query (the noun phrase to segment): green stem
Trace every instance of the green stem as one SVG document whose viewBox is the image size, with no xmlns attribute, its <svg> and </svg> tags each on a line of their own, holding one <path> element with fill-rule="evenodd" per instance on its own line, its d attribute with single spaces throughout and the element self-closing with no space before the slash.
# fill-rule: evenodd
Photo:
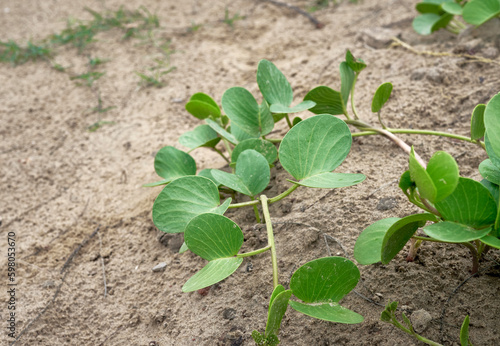
<svg viewBox="0 0 500 346">
<path fill-rule="evenodd" d="M 279 138 L 266 138 L 266 140 L 272 143 L 279 143 L 283 140 Z"/>
<path fill-rule="evenodd" d="M 229 157 L 233 156 L 232 155 L 232 150 L 230 146 L 228 141 L 224 138 L 222 138 L 224 144 L 228 153 Z"/>
<path fill-rule="evenodd" d="M 479 266 L 479 258 L 477 249 L 471 243 L 467 242 L 461 242 L 463 243 L 458 243 L 463 245 L 469 249 L 473 258 L 473 263 L 471 271 L 472 274 L 476 274 L 478 272 Z"/>
<path fill-rule="evenodd" d="M 287 123 L 289 127 L 290 128 L 294 127 L 293 126 L 291 122 L 288 114 L 285 115 L 285 116 Z"/>
<path fill-rule="evenodd" d="M 420 341 L 429 345 L 434 346 L 442 346 L 444 345 L 435 342 L 426 338 L 421 336 L 413 330 L 413 326 L 411 330 L 405 327 L 398 321 L 397 320 L 394 314 L 391 317 L 391 322 L 393 325 L 401 330 L 406 333 L 413 336 Z"/>
<path fill-rule="evenodd" d="M 275 246 L 273 230 L 269 212 L 268 205 L 268 199 L 265 195 L 261 195 L 260 198 L 262 205 L 263 212 L 266 225 L 268 240 L 268 244 L 271 248 L 271 256 L 273 271 L 273 291 L 278 285 L 278 269 L 276 249 Z"/>
<path fill-rule="evenodd" d="M 266 246 L 266 247 L 249 252 L 245 253 L 237 254 L 236 257 L 239 258 L 249 257 L 252 256 L 262 253 L 271 249 L 271 247 L 270 245 Z"/>
<path fill-rule="evenodd" d="M 230 163 L 230 160 L 226 157 L 224 155 L 220 150 L 214 147 L 213 149 L 228 163 Z"/>
<path fill-rule="evenodd" d="M 351 91 L 351 96 L 350 94 L 351 102 L 351 108 L 354 115 L 354 119 L 357 120 L 359 119 L 357 111 L 355 105 L 354 98 L 354 94 L 356 82 L 358 77 L 359 73 L 355 73 L 355 76 L 352 84 Z M 345 114 L 348 119 L 349 119 L 349 115 Z"/>
<path fill-rule="evenodd" d="M 300 186 L 301 185 L 294 184 L 287 190 L 281 194 L 272 198 L 268 199 L 271 204 L 280 200 L 284 198 L 293 192 L 296 188 Z M 228 208 L 232 209 L 233 208 L 238 208 L 257 205 L 260 202 L 257 200 L 253 200 L 251 201 L 234 204 L 230 204 Z"/>
<path fill-rule="evenodd" d="M 253 205 L 254 212 L 255 214 L 257 224 L 258 223 L 262 222 L 261 221 L 258 209 L 257 210 L 257 205 Z M 255 200 L 255 198 L 253 197 L 250 198 L 253 200 Z"/>
</svg>

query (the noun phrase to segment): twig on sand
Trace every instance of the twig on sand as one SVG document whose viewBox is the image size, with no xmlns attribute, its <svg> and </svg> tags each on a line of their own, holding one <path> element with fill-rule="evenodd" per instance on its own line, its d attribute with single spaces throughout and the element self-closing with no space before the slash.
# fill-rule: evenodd
<svg viewBox="0 0 500 346">
<path fill-rule="evenodd" d="M 101 236 L 99 232 L 97 232 L 99 238 L 99 242 L 100 246 L 99 256 L 101 259 L 103 276 L 104 288 L 104 298 L 106 298 L 107 294 L 107 287 L 106 280 L 105 265 L 104 260 L 102 254 L 102 241 Z"/>
<path fill-rule="evenodd" d="M 284 7 L 296 12 L 308 18 L 314 25 L 317 29 L 320 29 L 326 26 L 309 13 L 296 6 L 291 5 L 283 2 L 272 0 L 263 0 L 261 1 L 267 2 L 280 7 Z"/>
<path fill-rule="evenodd" d="M 76 255 L 81 249 L 84 246 L 97 234 L 101 226 L 102 225 L 98 225 L 98 226 L 90 236 L 81 243 L 80 244 L 71 254 L 66 261 L 61 269 L 60 273 L 63 274 L 63 273 L 67 268 L 72 261 L 73 259 Z"/>
</svg>

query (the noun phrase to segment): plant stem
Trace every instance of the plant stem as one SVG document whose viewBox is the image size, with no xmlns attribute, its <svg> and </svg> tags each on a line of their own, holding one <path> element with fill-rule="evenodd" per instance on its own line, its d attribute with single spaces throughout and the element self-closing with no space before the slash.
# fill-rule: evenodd
<svg viewBox="0 0 500 346">
<path fill-rule="evenodd" d="M 286 114 L 285 117 L 288 125 L 290 129 L 294 126 L 292 124 L 291 122 L 288 114 Z"/>
<path fill-rule="evenodd" d="M 224 144 L 228 153 L 229 157 L 233 156 L 232 155 L 232 151 L 228 141 L 224 138 L 222 138 Z"/>
<path fill-rule="evenodd" d="M 271 247 L 270 245 L 266 246 L 266 247 L 249 252 L 245 253 L 237 254 L 236 257 L 241 258 L 253 256 L 258 254 L 262 253 L 271 249 Z"/>
<path fill-rule="evenodd" d="M 301 185 L 294 184 L 287 190 L 281 194 L 269 199 L 268 198 L 269 203 L 273 203 L 278 201 L 284 198 L 294 191 L 296 188 L 300 186 Z M 260 202 L 257 200 L 253 200 L 251 201 L 233 204 L 230 204 L 228 208 L 232 209 L 233 208 L 239 208 L 249 206 L 254 206 L 258 204 Z"/>
<path fill-rule="evenodd" d="M 261 221 L 258 209 L 257 210 L 257 205 L 253 205 L 253 207 L 257 223 L 260 223 Z M 255 200 L 255 198 L 253 197 L 250 198 L 253 200 Z"/>
<path fill-rule="evenodd" d="M 475 247 L 471 243 L 467 242 L 462 242 L 464 243 L 460 243 L 469 249 L 473 258 L 473 263 L 471 271 L 472 274 L 476 274 L 478 272 L 479 266 L 479 259 L 478 252 Z"/>
<path fill-rule="evenodd" d="M 214 147 L 213 149 L 228 163 L 230 163 L 230 160 L 226 157 L 224 155 L 221 151 Z"/>
<path fill-rule="evenodd" d="M 265 195 L 261 195 L 260 198 L 262 205 L 263 212 L 266 225 L 268 240 L 268 244 L 271 248 L 271 256 L 273 271 L 273 290 L 277 287 L 278 283 L 278 268 L 276 250 L 275 246 L 273 230 L 269 212 L 268 205 L 268 199 Z"/>
<path fill-rule="evenodd" d="M 392 324 L 404 332 L 408 334 L 413 336 L 420 341 L 433 346 L 442 346 L 444 345 L 435 342 L 426 338 L 421 336 L 414 331 L 404 327 L 401 323 L 399 323 L 394 315 L 392 315 L 391 322 Z"/>
<path fill-rule="evenodd" d="M 354 119 L 357 120 L 359 119 L 357 111 L 355 107 L 354 96 L 355 87 L 359 72 L 354 74 L 356 75 L 355 76 L 352 84 L 351 91 L 351 108 L 354 115 Z M 349 115 L 345 114 L 348 119 L 349 119 Z"/>
</svg>

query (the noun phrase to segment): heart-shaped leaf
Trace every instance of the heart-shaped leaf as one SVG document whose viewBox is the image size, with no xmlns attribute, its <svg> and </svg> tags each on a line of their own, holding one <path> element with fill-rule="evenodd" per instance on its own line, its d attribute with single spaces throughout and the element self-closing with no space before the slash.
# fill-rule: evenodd
<svg viewBox="0 0 500 346">
<path fill-rule="evenodd" d="M 349 50 L 347 50 L 345 59 L 347 63 L 352 70 L 357 73 L 361 72 L 367 65 L 360 59 L 356 59 Z"/>
<path fill-rule="evenodd" d="M 358 268 L 350 261 L 341 257 L 327 257 L 314 260 L 307 263 L 300 267 L 292 276 L 290 283 L 290 287 L 294 295 L 305 303 L 290 301 L 290 306 L 296 310 L 312 317 L 334 322 L 347 323 L 359 323 L 363 321 L 363 317 L 356 313 L 340 306 L 338 302 L 356 286 L 360 278 L 360 274 Z"/>
<path fill-rule="evenodd" d="M 227 210 L 230 202 L 230 197 L 220 206 L 219 192 L 216 185 L 210 179 L 200 176 L 187 176 L 176 179 L 166 186 L 160 193 L 156 199 L 153 206 L 153 221 L 157 228 L 162 231 L 168 233 L 178 233 L 183 232 L 189 221 L 199 214 L 211 212 L 215 213 L 222 214 Z"/>
<path fill-rule="evenodd" d="M 467 23 L 478 26 L 495 17 L 500 15 L 500 1 L 496 0 L 471 0 L 466 3 L 463 9 L 463 18 Z"/>
<path fill-rule="evenodd" d="M 435 203 L 435 207 L 439 212 L 444 220 L 463 224 L 473 228 L 481 228 L 494 223 L 497 213 L 497 205 L 487 188 L 480 183 L 471 179 L 460 177 L 459 182 L 453 193 L 443 200 Z"/>
<path fill-rule="evenodd" d="M 165 180 L 155 183 L 148 184 L 144 186 L 155 186 L 165 184 L 177 178 L 190 175 L 196 175 L 196 164 L 194 159 L 188 154 L 171 146 L 167 146 L 160 149 L 155 156 L 154 165 L 156 173 Z"/>
<path fill-rule="evenodd" d="M 490 159 L 485 159 L 487 160 L 482 161 L 479 166 L 479 171 L 482 177 L 493 183 L 497 185 L 500 185 L 500 169 L 494 165 Z"/>
<path fill-rule="evenodd" d="M 237 132 L 233 131 L 235 137 L 239 140 L 250 138 L 257 138 L 270 132 L 274 126 L 274 122 L 271 115 L 266 106 L 261 108 L 251 93 L 246 89 L 239 87 L 234 87 L 229 89 L 223 94 L 222 101 L 222 105 L 227 115 L 231 119 L 232 128 L 236 125 L 240 131 L 242 131 L 246 134 L 245 138 L 237 135 Z"/>
<path fill-rule="evenodd" d="M 490 158 L 496 166 L 500 168 L 495 159 L 500 157 L 500 93 L 492 98 L 488 103 L 485 110 L 484 115 L 484 123 L 486 130 L 485 143 L 486 141 L 486 135 L 488 138 L 489 144 L 486 149 Z M 498 2 L 498 3 L 500 7 L 500 2 Z"/>
<path fill-rule="evenodd" d="M 480 139 L 480 138 L 484 137 L 485 131 L 484 118 L 484 114 L 486 107 L 486 105 L 482 104 L 478 104 L 474 109 L 471 118 L 471 139 L 476 140 Z"/>
<path fill-rule="evenodd" d="M 209 117 L 218 118 L 221 114 L 220 109 L 217 104 L 210 96 L 203 93 L 197 93 L 191 96 L 189 103 L 187 103 L 185 107 L 188 112 L 199 119 L 204 119 Z"/>
<path fill-rule="evenodd" d="M 239 141 L 232 134 L 227 131 L 216 122 L 210 119 L 205 119 L 205 122 L 215 131 L 221 136 L 231 143 L 235 145 L 239 143 Z"/>
<path fill-rule="evenodd" d="M 239 143 L 233 150 L 231 158 L 232 162 L 237 162 L 239 156 L 244 150 L 252 149 L 258 152 L 263 156 L 264 156 L 269 164 L 273 164 L 276 160 L 278 156 L 278 152 L 274 144 L 266 140 L 258 139 L 249 139 Z"/>
<path fill-rule="evenodd" d="M 365 228 L 356 241 L 354 249 L 354 257 L 358 263 L 365 265 L 376 263 L 381 261 L 381 252 L 383 241 L 385 235 L 392 225 L 400 219 L 395 217 L 393 218 L 388 218 L 377 221 L 366 228 Z"/>
<path fill-rule="evenodd" d="M 270 182 L 270 171 L 268 161 L 261 154 L 254 150 L 248 149 L 239 154 L 236 166 L 235 174 L 233 174 L 213 169 L 212 174 L 215 179 L 223 185 L 248 196 L 255 196 L 264 190 Z"/>
<path fill-rule="evenodd" d="M 431 237 L 440 241 L 453 243 L 457 243 L 466 242 L 478 239 L 483 237 L 491 231 L 491 227 L 481 230 L 476 230 L 472 228 L 462 224 L 447 221 L 443 221 L 429 225 L 423 228 L 424 232 Z"/>
<path fill-rule="evenodd" d="M 184 235 L 186 244 L 192 252 L 209 261 L 205 267 L 188 280 L 182 289 L 185 293 L 207 287 L 224 279 L 230 275 L 239 267 L 243 260 L 243 258 L 234 257 L 242 246 L 244 238 L 240 228 L 231 220 L 221 215 L 209 213 L 205 213 L 197 216 L 190 221 L 186 227 Z"/>
<path fill-rule="evenodd" d="M 385 103 L 387 102 L 391 95 L 393 87 L 392 83 L 385 83 L 381 85 L 380 85 L 374 95 L 371 108 L 372 112 L 379 112 Z"/>
<path fill-rule="evenodd" d="M 340 66 L 341 90 L 342 91 L 340 91 L 344 107 L 344 113 L 347 113 L 346 109 L 349 96 L 350 93 L 354 82 L 355 76 L 354 72 L 349 66 L 346 62 L 342 62 Z"/>
<path fill-rule="evenodd" d="M 217 134 L 210 126 L 206 124 L 198 125 L 194 130 L 186 132 L 179 138 L 179 143 L 184 146 L 188 148 L 193 149 L 200 147 L 214 147 L 219 142 L 221 138 Z"/>
<path fill-rule="evenodd" d="M 267 60 L 261 60 L 258 65 L 257 74 L 257 83 L 262 94 L 269 105 L 279 104 L 284 106 L 288 106 L 292 103 L 293 97 L 293 92 L 290 84 L 280 70 L 271 62 Z"/>
<path fill-rule="evenodd" d="M 418 228 L 423 227 L 427 221 L 438 221 L 434 215 L 429 213 L 411 215 L 403 218 L 395 222 L 387 231 L 382 242 L 381 260 L 383 264 L 387 264 L 399 253 L 414 234 Z"/>
<path fill-rule="evenodd" d="M 316 114 L 327 114 L 336 115 L 345 114 L 345 108 L 342 101 L 342 97 L 340 92 L 334 90 L 326 86 L 320 86 L 315 88 L 308 92 L 304 98 L 305 101 L 308 100 L 315 102 L 317 105 L 310 109 L 310 111 Z"/>
<path fill-rule="evenodd" d="M 297 182 L 290 180 L 289 181 L 293 183 L 298 185 L 305 186 L 313 188 L 325 188 L 329 189 L 334 188 L 339 188 L 351 186 L 358 184 L 362 182 L 366 179 L 366 176 L 362 174 L 344 173 L 340 173 L 324 172 L 326 173 L 321 173 Z"/>
<path fill-rule="evenodd" d="M 271 105 L 270 110 L 273 113 L 295 113 L 304 111 L 312 108 L 316 105 L 315 102 L 311 101 L 304 101 L 299 104 L 295 106 L 292 107 L 284 106 L 280 104 L 275 104 Z"/>
<path fill-rule="evenodd" d="M 351 146 L 352 140 L 350 131 L 347 125 L 341 120 L 331 115 L 326 114 L 322 114 L 302 121 L 290 129 L 281 142 L 279 150 L 280 161 L 284 169 L 290 173 L 295 179 L 299 180 L 311 177 L 322 173 L 331 172 L 341 164 L 347 156 Z"/>
<path fill-rule="evenodd" d="M 265 335 L 267 337 L 272 334 L 278 335 L 281 323 L 288 306 L 289 301 L 292 294 L 292 290 L 284 290 L 283 286 L 278 285 L 273 292 L 270 303 L 268 314 L 268 318 L 266 326 Z"/>
</svg>

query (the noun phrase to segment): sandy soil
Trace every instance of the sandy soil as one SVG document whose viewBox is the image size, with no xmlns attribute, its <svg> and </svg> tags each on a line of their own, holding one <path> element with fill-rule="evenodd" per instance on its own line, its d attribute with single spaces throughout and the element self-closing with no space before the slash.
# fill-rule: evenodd
<svg viewBox="0 0 500 346">
<path fill-rule="evenodd" d="M 239 271 L 204 294 L 180 292 L 182 284 L 205 263 L 191 253 L 177 254 L 182 239 L 178 236 L 161 237 L 151 220 L 152 204 L 161 188 L 141 188 L 141 184 L 157 179 L 153 167 L 154 152 L 168 144 L 185 150 L 177 141 L 180 135 L 200 123 L 184 110 L 184 104 L 194 92 L 206 92 L 219 101 L 225 89 L 243 85 L 257 96 L 255 77 L 258 60 L 265 58 L 274 62 L 290 80 L 297 100 L 317 85 L 339 86 L 338 66 L 347 48 L 369 63 L 357 86 L 358 109 L 365 120 L 376 121 L 369 108 L 375 87 L 388 80 L 394 84 L 394 94 L 382 114 L 389 126 L 434 129 L 468 135 L 470 114 L 476 104 L 486 102 L 500 90 L 499 20 L 479 30 L 469 30 L 458 37 L 443 31 L 426 38 L 416 35 L 411 29 L 415 1 L 408 0 L 361 1 L 357 5 L 345 1 L 313 13 L 325 26 L 320 30 L 298 13 L 260 1 L 60 1 L 29 2 L 4 0 L 0 1 L 0 40 L 39 40 L 65 29 L 67 18 L 92 19 L 84 5 L 98 11 L 115 11 L 122 5 L 133 11 L 142 5 L 158 15 L 161 27 L 154 31 L 158 40 L 171 40 L 171 65 L 177 69 L 164 77 L 168 84 L 164 88 L 139 87 L 136 71 L 144 71 L 162 54 L 140 39 L 124 41 L 119 30 L 104 32 L 81 55 L 72 47 L 58 49 L 53 61 L 69 68 L 65 74 L 57 71 L 47 62 L 32 62 L 16 67 L 0 64 L 0 202 L 1 232 L 0 309 L 3 345 L 13 342 L 7 335 L 7 232 L 16 232 L 17 281 L 16 334 L 29 327 L 15 344 L 22 345 L 252 345 L 251 330 L 265 327 L 268 300 L 272 287 L 271 265 L 267 254 L 246 259 Z M 402 253 L 388 265 L 360 266 L 362 278 L 357 288 L 341 303 L 366 317 L 361 325 L 344 325 L 315 320 L 289 309 L 284 320 L 281 335 L 282 345 L 416 345 L 415 340 L 379 320 L 385 301 L 398 300 L 409 315 L 424 308 L 433 318 L 422 335 L 448 345 L 458 345 L 458 331 L 465 314 L 471 315 L 471 339 L 475 345 L 499 345 L 500 335 L 496 326 L 500 317 L 498 252 L 491 252 L 481 264 L 481 273 L 460 286 L 470 275 L 470 254 L 459 246 L 423 245 L 416 261 L 407 264 Z M 355 238 L 373 221 L 392 216 L 402 217 L 416 211 L 398 190 L 396 181 L 407 166 L 407 155 L 385 138 L 365 137 L 354 141 L 351 153 L 338 172 L 362 172 L 368 177 L 362 185 L 333 191 L 298 189 L 292 198 L 270 207 L 276 233 L 281 281 L 287 286 L 292 272 L 306 261 L 331 254 L 352 257 Z M 456 157 L 464 176 L 479 179 L 477 166 L 487 155 L 471 144 L 445 139 L 402 135 L 427 160 L 435 150 L 446 150 Z M 68 76 L 85 72 L 87 56 L 111 59 L 98 69 L 107 72 L 97 83 L 105 107 L 116 107 L 102 114 L 93 113 L 97 96 L 88 88 L 78 86 Z M 255 223 L 252 209 L 227 212 L 244 230 L 246 251 L 266 241 L 265 231 Z M 482 63 L 455 56 L 423 56 L 402 47 L 390 47 L 390 37 L 397 36 L 419 51 L 475 54 L 493 59 L 494 63 Z M 193 152 L 199 169 L 224 166 L 225 162 L 211 150 L 199 149 Z M 274 168 L 269 197 L 288 188 L 286 171 Z M 223 22 L 226 7 L 230 16 L 237 13 L 245 18 L 234 22 L 233 28 Z M 91 133 L 86 128 L 99 120 L 115 122 Z M 64 266 L 79 245 L 99 227 L 98 233 Z M 164 272 L 151 271 L 160 262 L 168 263 Z M 304 9 L 313 1 L 290 1 Z M 103 263 L 108 295 L 104 296 Z M 194 32 L 188 31 L 195 23 L 203 26 Z"/>
</svg>

